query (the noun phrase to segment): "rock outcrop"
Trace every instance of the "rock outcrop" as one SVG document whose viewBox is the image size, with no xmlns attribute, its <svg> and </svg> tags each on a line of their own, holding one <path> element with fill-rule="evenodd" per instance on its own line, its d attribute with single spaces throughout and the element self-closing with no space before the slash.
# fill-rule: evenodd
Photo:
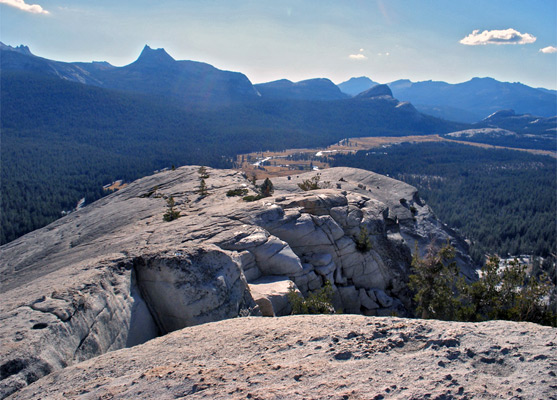
<svg viewBox="0 0 557 400">
<path fill-rule="evenodd" d="M 110 353 L 51 374 L 19 392 L 14 398 L 21 399 L 154 399 L 194 398 L 199 399 L 508 399 L 556 399 L 557 329 L 529 323 L 494 321 L 479 324 L 349 315 L 317 316 L 306 315 L 277 318 L 239 318 L 186 328 L 136 347 Z"/>
<path fill-rule="evenodd" d="M 461 249 L 460 262 L 462 271 L 472 279 L 475 272 L 465 251 L 465 244 L 438 221 L 411 186 L 371 172 L 347 168 L 336 168 L 320 172 L 322 190 L 303 192 L 297 184 L 314 176 L 316 172 L 274 179 L 275 195 L 252 203 L 231 195 L 235 189 L 246 189 L 254 195 L 254 187 L 238 171 L 209 169 L 205 179 L 207 194 L 200 194 L 200 174 L 197 167 L 185 167 L 144 178 L 113 194 L 48 226 L 1 247 L 0 339 L 2 343 L 0 393 L 3 397 L 54 371 L 110 351 L 139 344 L 160 335 L 189 326 L 240 316 L 257 315 L 284 315 L 290 312 L 287 294 L 290 287 L 305 295 L 320 289 L 329 281 L 334 291 L 334 306 L 347 313 L 410 316 L 411 306 L 407 284 L 411 254 L 415 241 L 422 252 L 433 239 L 442 244 L 448 240 Z M 163 220 L 171 195 L 182 217 L 169 222 Z M 357 243 L 363 231 L 366 241 L 365 247 Z"/>
</svg>

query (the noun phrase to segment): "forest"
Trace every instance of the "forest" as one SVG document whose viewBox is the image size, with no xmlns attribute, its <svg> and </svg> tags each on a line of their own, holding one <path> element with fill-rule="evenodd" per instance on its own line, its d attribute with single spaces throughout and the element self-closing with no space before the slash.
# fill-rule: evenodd
<svg viewBox="0 0 557 400">
<path fill-rule="evenodd" d="M 557 242 L 555 226 L 557 183 L 555 178 L 556 160 L 548 156 L 538 156 L 519 151 L 486 149 L 458 144 L 434 142 L 436 143 L 404 144 L 389 147 L 382 152 L 362 151 L 355 154 L 340 154 L 330 158 L 331 166 L 345 166 L 366 169 L 398 179 L 417 187 L 421 196 L 433 210 L 440 220 L 459 231 L 472 241 L 471 254 L 477 263 L 483 262 L 485 254 L 497 254 L 501 256 L 525 254 L 532 254 L 544 257 L 557 253 Z"/>
</svg>

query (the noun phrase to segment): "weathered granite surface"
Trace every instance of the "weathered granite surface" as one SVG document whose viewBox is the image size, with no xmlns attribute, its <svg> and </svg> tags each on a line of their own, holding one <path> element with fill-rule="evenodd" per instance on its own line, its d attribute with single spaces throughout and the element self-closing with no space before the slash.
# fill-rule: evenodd
<svg viewBox="0 0 557 400">
<path fill-rule="evenodd" d="M 471 278 L 475 273 L 465 253 L 465 244 L 437 220 L 411 186 L 374 173 L 348 168 L 336 168 L 320 172 L 321 180 L 331 187 L 303 193 L 297 184 L 317 173 L 274 179 L 274 196 L 250 203 L 226 194 L 231 189 L 247 189 L 254 195 L 254 186 L 237 171 L 207 169 L 209 177 L 205 179 L 208 195 L 199 195 L 200 174 L 197 167 L 185 167 L 137 180 L 126 188 L 0 248 L 0 398 L 20 389 L 51 372 L 110 351 L 142 343 L 159 335 L 185 327 L 243 315 L 283 315 L 289 312 L 285 289 L 291 280 L 303 295 L 322 288 L 327 280 L 333 285 L 335 307 L 350 313 L 405 316 L 410 314 L 410 296 L 406 285 L 414 240 L 423 252 L 432 239 L 444 243 L 447 239 L 462 249 L 460 260 L 462 271 Z M 372 249 L 362 252 L 357 249 L 355 240 L 364 226 L 367 230 Z M 182 218 L 169 222 L 162 221 L 171 195 Z M 257 304 L 266 304 L 263 311 Z"/>
<path fill-rule="evenodd" d="M 239 318 L 186 328 L 136 347 L 112 352 L 56 372 L 30 385 L 15 395 L 14 399 L 172 399 L 178 398 L 209 399 L 538 399 L 557 399 L 557 329 L 529 323 L 493 321 L 478 324 L 351 315 L 315 316 L 306 315 L 275 318 Z"/>
</svg>

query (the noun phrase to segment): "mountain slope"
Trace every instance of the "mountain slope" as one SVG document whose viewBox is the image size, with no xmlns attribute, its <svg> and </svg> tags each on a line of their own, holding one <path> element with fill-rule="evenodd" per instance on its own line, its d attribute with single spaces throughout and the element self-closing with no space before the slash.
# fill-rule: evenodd
<svg viewBox="0 0 557 400">
<path fill-rule="evenodd" d="M 257 100 L 258 94 L 247 77 L 240 73 L 219 70 L 208 64 L 191 61 L 176 61 L 162 49 L 152 49 L 146 45 L 139 57 L 135 62 L 123 67 L 114 67 L 107 63 L 63 63 L 34 56 L 29 52 L 1 44 L 1 71 L 32 72 L 55 76 L 64 79 L 100 87 L 141 93 L 159 97 L 169 97 L 179 104 L 202 109 L 226 106 L 236 102 Z"/>
<path fill-rule="evenodd" d="M 347 81 L 341 83 L 337 85 L 342 92 L 347 94 L 351 96 L 355 96 L 360 93 L 367 90 L 379 83 L 373 81 L 367 77 L 363 76 L 361 77 L 355 77 L 351 78 Z"/>
<path fill-rule="evenodd" d="M 480 126 L 494 126 L 506 129 L 523 134 L 544 135 L 555 140 L 557 137 L 557 116 L 546 118 L 535 116 L 528 114 L 518 114 L 513 110 L 501 110 L 492 114 L 477 124 Z"/>
<path fill-rule="evenodd" d="M 191 61 L 176 61 L 162 49 L 152 49 L 146 45 L 139 58 L 133 63 L 126 66 L 97 74 L 102 83 L 103 87 L 171 97 L 181 104 L 203 108 L 209 108 L 217 106 L 225 106 L 237 102 L 254 100 L 259 96 L 248 78 L 240 73 L 219 70 L 208 64 Z"/>
<path fill-rule="evenodd" d="M 298 82 L 295 83 L 285 79 L 266 83 L 258 84 L 254 85 L 264 99 L 278 99 L 282 100 L 286 99 L 303 100 L 337 100 L 349 97 L 342 93 L 334 83 L 327 79 L 311 79 Z"/>
<path fill-rule="evenodd" d="M 99 69 L 104 70 L 108 70 L 116 68 L 107 63 L 68 63 L 51 60 L 39 57 L 32 54 L 27 46 L 10 47 L 0 42 L 0 68 L 3 73 L 11 71 L 22 71 L 45 75 L 82 83 L 90 85 L 101 85 L 102 83 L 96 75 Z"/>
<path fill-rule="evenodd" d="M 184 327 L 246 315 L 285 315 L 289 313 L 286 293 L 291 281 L 303 296 L 329 285 L 334 292 L 333 304 L 348 313 L 366 313 L 370 315 L 411 315 L 413 308 L 407 284 L 413 246 L 406 238 L 422 234 L 453 242 L 460 240 L 440 223 L 411 186 L 371 172 L 346 168 L 323 170 L 323 179 L 337 183 L 342 177 L 342 187 L 305 192 L 297 184 L 314 176 L 313 172 L 274 179 L 275 194 L 263 200 L 248 202 L 228 194 L 242 187 L 252 196 L 258 189 L 240 171 L 205 168 L 206 193 L 200 193 L 200 166 L 187 166 L 143 178 L 112 194 L 47 226 L 0 247 L 0 339 L 10 346 L 3 346 L 0 355 L 2 370 L 0 398 L 54 371 L 107 352 L 133 346 Z M 358 250 L 356 236 L 365 230 L 371 249 Z M 163 218 L 170 206 L 170 197 L 181 216 L 169 222 Z M 462 265 L 462 273 L 473 279 L 476 275 L 473 264 Z M 286 290 L 277 295 L 272 286 L 279 278 Z M 8 340 L 24 331 L 18 340 Z"/>
</svg>

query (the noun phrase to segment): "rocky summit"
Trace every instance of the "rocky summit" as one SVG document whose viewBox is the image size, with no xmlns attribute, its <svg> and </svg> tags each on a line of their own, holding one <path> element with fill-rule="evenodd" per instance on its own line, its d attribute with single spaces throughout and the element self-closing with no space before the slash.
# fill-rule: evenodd
<svg viewBox="0 0 557 400">
<path fill-rule="evenodd" d="M 26 398 L 97 398 L 106 395 L 124 398 L 173 398 L 177 396 L 163 380 L 177 378 L 179 372 L 190 387 L 177 385 L 183 396 L 205 391 L 209 397 L 231 398 L 212 384 L 218 370 L 233 380 L 231 371 L 265 359 L 252 345 L 258 343 L 273 352 L 298 346 L 304 351 L 291 357 L 305 357 L 314 350 L 321 355 L 314 371 L 302 371 L 295 383 L 324 372 L 321 393 L 336 393 L 337 387 L 327 386 L 327 374 L 342 370 L 328 361 L 362 364 L 369 358 L 365 348 L 383 343 L 393 355 L 400 348 L 446 350 L 448 361 L 425 351 L 422 367 L 461 359 L 485 372 L 504 377 L 527 370 L 517 366 L 516 353 L 540 370 L 537 385 L 556 381 L 542 366 L 554 358 L 555 329 L 509 323 L 445 325 L 472 336 L 477 326 L 486 327 L 486 341 L 496 341 L 496 331 L 544 332 L 544 340 L 523 350 L 524 340 L 495 344 L 491 347 L 443 344 L 459 342 L 464 334 L 445 332 L 442 323 L 379 318 L 392 315 L 412 316 L 410 296 L 407 286 L 412 250 L 424 254 L 431 242 L 456 246 L 461 272 L 472 280 L 476 272 L 468 256 L 466 243 L 437 219 L 413 187 L 381 175 L 350 168 L 337 168 L 273 179 L 274 193 L 268 197 L 247 203 L 242 196 L 257 196 L 257 187 L 239 172 L 189 166 L 143 178 L 108 196 L 45 227 L 1 247 L 0 288 L 0 397 Z M 349 317 L 232 318 L 254 316 L 278 317 L 292 312 L 287 293 L 292 290 L 306 296 L 322 288 L 328 282 L 333 286 L 334 306 L 349 314 L 364 314 L 356 320 Z M 446 380 L 440 387 L 451 386 L 451 393 L 468 393 L 459 377 L 451 371 L 430 379 Z M 135 372 L 143 384 L 150 385 L 149 377 L 160 381 L 154 393 L 136 386 Z M 226 354 L 215 356 L 229 346 L 247 358 L 233 356 L 225 370 Z M 288 364 L 273 363 L 252 369 L 256 377 L 272 367 L 283 368 Z M 351 339 L 355 344 L 330 354 L 339 341 Z M 413 386 L 419 377 L 411 375 L 404 384 L 393 381 L 391 386 Z M 295 329 L 299 338 L 292 342 L 280 340 Z M 344 335 L 341 328 L 355 322 L 360 325 Z M 172 336 L 150 340 L 170 332 L 193 326 Z M 493 355 L 504 347 L 509 349 L 501 360 Z M 220 359 L 222 365 L 208 364 L 212 356 Z M 102 359 L 76 364 L 109 352 Z M 187 366 L 177 368 L 174 361 L 165 363 L 166 357 Z M 290 386 L 303 392 L 313 386 Z M 278 393 L 268 398 L 293 398 Z M 512 392 L 514 383 L 500 385 Z M 311 182 L 316 190 L 301 190 Z M 276 378 L 286 380 L 286 368 Z M 178 348 L 191 353 L 181 358 Z M 94 392 L 86 385 L 96 381 Z M 266 336 L 276 333 L 278 342 Z M 521 383 L 520 390 L 531 390 Z M 150 364 L 151 358 L 161 371 Z M 235 379 L 246 382 L 239 374 Z"/>
</svg>

